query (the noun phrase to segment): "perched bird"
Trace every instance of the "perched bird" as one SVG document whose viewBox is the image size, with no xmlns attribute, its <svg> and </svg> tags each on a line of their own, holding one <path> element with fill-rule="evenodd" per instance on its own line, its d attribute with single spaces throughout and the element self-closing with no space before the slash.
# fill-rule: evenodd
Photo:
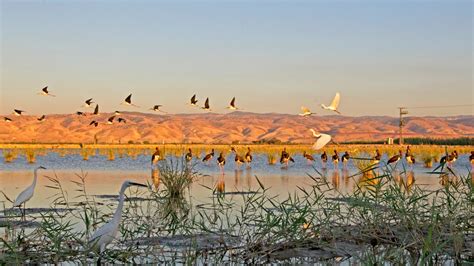
<svg viewBox="0 0 474 266">
<path fill-rule="evenodd" d="M 350 156 L 348 152 L 346 151 L 341 158 L 341 160 L 343 164 L 343 168 L 346 168 L 348 162 L 350 158 Z"/>
<path fill-rule="evenodd" d="M 14 110 L 13 114 L 17 116 L 21 116 L 23 112 L 24 112 L 26 111 L 15 109 Z"/>
<path fill-rule="evenodd" d="M 118 118 L 118 122 L 121 123 L 126 123 L 126 120 L 123 118 Z"/>
<path fill-rule="evenodd" d="M 120 111 L 116 111 L 115 110 L 114 115 L 117 116 L 121 115 L 121 112 Z"/>
<path fill-rule="evenodd" d="M 40 117 L 36 119 L 41 122 L 45 120 L 46 116 L 45 118 L 45 115 L 43 115 Z"/>
<path fill-rule="evenodd" d="M 159 109 L 161 108 L 159 107 L 162 107 L 162 105 L 155 105 L 151 108 L 149 109 L 152 110 L 156 112 L 157 111 L 165 113 L 168 113 Z"/>
<path fill-rule="evenodd" d="M 220 154 L 218 158 L 217 159 L 218 166 L 219 166 L 222 172 L 223 174 L 224 172 L 224 166 L 226 162 L 225 157 L 224 157 L 222 152 L 220 152 Z"/>
<path fill-rule="evenodd" d="M 190 162 L 191 161 L 193 157 L 191 148 L 188 148 L 188 153 L 186 153 L 185 158 L 187 162 Z"/>
<path fill-rule="evenodd" d="M 38 170 L 42 169 L 46 169 L 45 167 L 41 166 L 40 166 L 34 169 L 34 175 L 32 184 L 29 186 L 18 195 L 13 204 L 13 208 L 18 207 L 20 208 L 21 205 L 23 205 L 23 217 L 25 216 L 26 212 L 26 202 L 30 200 L 33 196 L 35 188 L 37 181 L 37 174 Z"/>
<path fill-rule="evenodd" d="M 125 197 L 124 198 L 125 191 L 128 187 L 132 186 L 147 187 L 146 185 L 133 182 L 129 181 L 125 181 L 122 185 L 119 194 L 118 206 L 113 216 L 112 220 L 111 220 L 97 229 L 92 235 L 89 240 L 89 244 L 95 249 L 99 249 L 100 253 L 104 252 L 107 245 L 111 243 L 115 238 L 118 231 L 122 215 L 122 211 Z"/>
<path fill-rule="evenodd" d="M 317 133 L 315 130 L 311 129 L 309 130 L 312 132 L 313 136 L 317 138 L 316 142 L 313 144 L 312 149 L 314 150 L 318 150 L 323 148 L 326 144 L 330 142 L 332 138 L 331 137 L 330 135 L 321 133 Z"/>
<path fill-rule="evenodd" d="M 303 116 L 309 116 L 313 114 L 310 110 L 310 109 L 304 106 L 301 106 L 301 111 L 303 112 L 298 115 L 305 117 Z"/>
<path fill-rule="evenodd" d="M 280 164 L 286 164 L 284 165 L 288 166 L 289 161 L 294 162 L 294 160 L 286 150 L 286 148 L 284 148 L 281 154 L 280 160 Z"/>
<path fill-rule="evenodd" d="M 378 149 L 376 149 L 376 154 L 373 158 L 373 160 L 374 164 L 378 164 L 379 163 L 381 159 L 381 155 Z"/>
<path fill-rule="evenodd" d="M 112 116 L 108 118 L 107 123 L 108 124 L 110 125 L 111 123 L 112 125 L 115 118 L 115 116 Z"/>
<path fill-rule="evenodd" d="M 151 159 L 151 163 L 152 165 L 157 163 L 161 158 L 160 151 L 158 147 L 156 147 L 155 151 L 152 156 Z"/>
<path fill-rule="evenodd" d="M 196 96 L 196 94 L 195 94 L 191 97 L 190 101 L 190 105 L 193 106 L 197 106 L 198 99 L 197 101 Z"/>
<path fill-rule="evenodd" d="M 305 151 L 303 153 L 303 157 L 307 159 L 308 163 L 312 163 L 310 162 L 315 161 L 314 157 L 310 154 Z"/>
<path fill-rule="evenodd" d="M 206 98 L 205 104 L 204 107 L 201 108 L 208 111 L 211 111 L 209 103 L 209 98 Z"/>
<path fill-rule="evenodd" d="M 93 126 L 97 127 L 99 123 L 96 121 L 94 120 L 90 122 L 89 126 L 91 125 L 95 125 Z"/>
<path fill-rule="evenodd" d="M 86 100 L 84 105 L 82 106 L 86 108 L 92 107 L 91 106 L 91 104 L 95 102 L 91 101 L 94 99 L 90 98 Z"/>
<path fill-rule="evenodd" d="M 470 163 L 473 164 L 474 164 L 474 151 L 471 151 L 471 153 L 469 157 Z"/>
<path fill-rule="evenodd" d="M 328 158 L 326 151 L 325 151 L 321 154 L 322 168 L 325 169 L 326 167 L 326 166 Z"/>
<path fill-rule="evenodd" d="M 132 95 L 131 93 L 130 95 L 129 95 L 125 98 L 124 102 L 120 103 L 123 105 L 129 106 L 140 107 L 132 103 L 131 99 Z"/>
<path fill-rule="evenodd" d="M 240 156 L 237 152 L 234 147 L 231 147 L 231 152 L 235 154 L 235 156 L 234 160 L 236 164 L 237 168 L 240 168 L 241 165 L 245 163 L 245 161 L 244 157 Z"/>
<path fill-rule="evenodd" d="M 233 110 L 237 110 L 240 109 L 235 106 L 235 97 L 233 97 L 228 107 L 226 108 L 228 109 Z"/>
<path fill-rule="evenodd" d="M 81 116 L 86 116 L 86 114 L 84 112 L 78 111 L 77 110 L 76 115 Z"/>
<path fill-rule="evenodd" d="M 205 162 L 209 163 L 209 162 L 214 156 L 214 148 L 213 150 L 212 148 L 211 153 L 207 154 L 203 159 L 202 161 Z"/>
<path fill-rule="evenodd" d="M 99 113 L 99 106 L 97 103 L 96 106 L 94 110 L 93 115 L 98 115 Z"/>
<path fill-rule="evenodd" d="M 399 150 L 399 154 L 395 155 L 388 159 L 390 160 L 387 161 L 387 165 L 394 163 L 397 163 L 402 157 L 402 152 L 403 151 Z"/>
<path fill-rule="evenodd" d="M 321 107 L 324 109 L 333 111 L 339 114 L 341 113 L 338 110 L 338 108 L 340 100 L 340 96 L 339 92 L 337 92 L 330 105 L 328 106 L 321 104 Z"/>
<path fill-rule="evenodd" d="M 247 167 L 250 167 L 250 163 L 252 162 L 253 158 L 253 156 L 252 156 L 250 147 L 249 146 L 247 152 L 245 156 L 245 160 L 247 164 Z"/>
<path fill-rule="evenodd" d="M 50 96 L 55 97 L 55 95 L 50 94 L 48 90 L 48 86 L 47 86 L 43 88 L 38 94 L 45 96 Z"/>
<path fill-rule="evenodd" d="M 4 121 L 8 123 L 12 122 L 12 119 L 8 118 L 9 117 L 4 117 Z"/>
<path fill-rule="evenodd" d="M 333 154 L 332 159 L 334 165 L 334 169 L 335 167 L 336 169 L 339 162 L 339 158 L 337 150 L 334 150 L 334 156 Z"/>
</svg>

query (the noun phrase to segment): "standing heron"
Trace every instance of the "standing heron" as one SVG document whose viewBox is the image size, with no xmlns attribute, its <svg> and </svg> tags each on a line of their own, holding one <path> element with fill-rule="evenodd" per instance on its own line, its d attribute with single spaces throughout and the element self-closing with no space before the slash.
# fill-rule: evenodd
<svg viewBox="0 0 474 266">
<path fill-rule="evenodd" d="M 314 157 L 310 154 L 305 151 L 303 153 L 303 157 L 307 159 L 307 163 L 310 164 L 315 161 Z"/>
<path fill-rule="evenodd" d="M 341 93 L 337 92 L 330 105 L 328 106 L 321 104 L 321 107 L 326 110 L 330 110 L 335 112 L 339 114 L 341 113 L 338 110 L 338 108 L 340 100 L 340 94 Z"/>
<path fill-rule="evenodd" d="M 376 154 L 373 158 L 373 162 L 374 164 L 378 164 L 379 163 L 381 159 L 381 155 L 379 150 L 377 148 L 376 150 Z"/>
<path fill-rule="evenodd" d="M 21 209 L 20 206 L 23 205 L 23 217 L 25 217 L 26 213 L 26 202 L 30 200 L 33 196 L 35 188 L 37 181 L 37 174 L 38 170 L 42 169 L 46 169 L 45 167 L 41 166 L 40 166 L 34 169 L 34 175 L 32 184 L 29 186 L 18 195 L 13 204 L 13 208 L 18 207 Z"/>
<path fill-rule="evenodd" d="M 112 220 L 103 225 L 95 231 L 89 240 L 89 244 L 91 244 L 93 248 L 99 248 L 101 254 L 105 250 L 106 246 L 114 240 L 119 229 L 120 222 L 122 217 L 122 211 L 124 203 L 124 194 L 126 189 L 131 186 L 147 187 L 146 185 L 129 181 L 125 181 L 122 185 L 120 190 L 119 197 L 119 202 L 116 210 L 113 216 Z"/>
<path fill-rule="evenodd" d="M 395 169 L 397 164 L 397 163 L 402 157 L 402 152 L 403 151 L 399 150 L 399 154 L 395 155 L 388 159 L 390 160 L 387 161 L 387 165 L 389 165 L 393 163 L 395 163 Z"/>
<path fill-rule="evenodd" d="M 286 166 L 287 168 L 290 161 L 294 163 L 295 162 L 294 160 L 286 150 L 286 148 L 284 148 L 281 154 L 280 160 L 280 164 L 285 164 L 285 168 Z"/>
<path fill-rule="evenodd" d="M 405 154 L 405 158 L 408 164 L 409 165 L 413 167 L 413 166 L 415 163 L 415 158 L 411 152 L 410 147 L 411 146 L 407 146 L 406 152 Z"/>
<path fill-rule="evenodd" d="M 469 157 L 469 160 L 471 164 L 474 164 L 474 151 L 471 151 L 471 153 Z"/>
</svg>

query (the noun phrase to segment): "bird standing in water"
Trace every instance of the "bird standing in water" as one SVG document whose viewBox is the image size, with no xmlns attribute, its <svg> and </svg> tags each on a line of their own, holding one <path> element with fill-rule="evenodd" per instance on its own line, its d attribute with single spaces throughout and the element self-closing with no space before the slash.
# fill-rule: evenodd
<svg viewBox="0 0 474 266">
<path fill-rule="evenodd" d="M 212 148 L 211 153 L 207 154 L 203 159 L 202 162 L 206 162 L 208 165 L 210 161 L 214 156 L 214 148 L 213 150 Z"/>
<path fill-rule="evenodd" d="M 328 157 L 326 151 L 324 151 L 322 155 L 321 153 L 322 168 L 325 169 L 327 164 Z"/>
<path fill-rule="evenodd" d="M 381 159 L 381 155 L 378 149 L 376 149 L 376 154 L 373 158 L 373 160 L 374 164 L 378 164 L 379 163 Z"/>
<path fill-rule="evenodd" d="M 396 169 L 396 164 L 402 157 L 402 152 L 403 151 L 399 150 L 399 154 L 395 155 L 388 159 L 390 160 L 387 161 L 387 165 L 389 165 L 393 163 L 395 163 L 395 167 Z"/>
<path fill-rule="evenodd" d="M 190 162 L 191 161 L 193 157 L 191 148 L 188 148 L 188 153 L 186 153 L 185 158 L 187 162 Z"/>
<path fill-rule="evenodd" d="M 248 147 L 248 150 L 245 156 L 245 160 L 247 165 L 247 168 L 250 168 L 250 165 L 253 159 L 253 156 L 252 156 L 250 147 Z"/>
<path fill-rule="evenodd" d="M 220 154 L 218 158 L 217 157 L 217 162 L 220 169 L 221 169 L 222 175 L 224 175 L 224 167 L 226 162 L 225 157 L 224 157 L 222 152 L 220 152 Z"/>
<path fill-rule="evenodd" d="M 333 166 L 334 164 L 334 169 L 338 169 L 337 168 L 339 162 L 339 158 L 337 150 L 334 150 L 334 155 L 332 156 Z"/>
<path fill-rule="evenodd" d="M 156 147 L 155 151 L 152 156 L 151 159 L 151 164 L 153 165 L 157 163 L 161 158 L 160 151 L 158 147 Z"/>
<path fill-rule="evenodd" d="M 34 169 L 34 175 L 32 184 L 29 186 L 18 195 L 13 204 L 13 208 L 18 207 L 21 209 L 21 205 L 23 205 L 23 213 L 22 215 L 24 219 L 26 215 L 26 202 L 30 200 L 33 196 L 37 181 L 37 174 L 38 170 L 42 169 L 46 169 L 45 167 L 41 166 L 40 166 Z"/>
<path fill-rule="evenodd" d="M 244 157 L 240 156 L 237 152 L 234 147 L 231 147 L 231 152 L 235 154 L 235 158 L 234 159 L 236 166 L 237 169 L 240 169 L 241 165 L 245 163 L 245 161 Z"/>
<path fill-rule="evenodd" d="M 343 169 L 346 169 L 348 161 L 349 161 L 350 157 L 349 153 L 346 151 L 341 158 L 341 160 L 343 164 Z"/>
<path fill-rule="evenodd" d="M 280 160 L 280 164 L 285 164 L 285 167 L 288 167 L 288 164 L 290 161 L 294 163 L 294 160 L 286 150 L 286 148 L 284 148 L 281 154 Z"/>
<path fill-rule="evenodd" d="M 303 153 L 303 157 L 307 159 L 308 164 L 310 164 L 315 160 L 313 156 L 305 151 Z"/>
</svg>

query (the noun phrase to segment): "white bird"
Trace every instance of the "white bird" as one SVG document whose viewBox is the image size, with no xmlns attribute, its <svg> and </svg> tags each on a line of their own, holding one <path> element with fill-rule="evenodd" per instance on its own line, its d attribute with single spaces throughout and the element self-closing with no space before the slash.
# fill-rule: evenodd
<svg viewBox="0 0 474 266">
<path fill-rule="evenodd" d="M 317 133 L 312 129 L 309 130 L 312 132 L 313 136 L 317 138 L 317 141 L 313 144 L 312 148 L 313 150 L 317 150 L 322 149 L 325 145 L 331 141 L 331 136 L 327 134 L 319 133 Z"/>
<path fill-rule="evenodd" d="M 123 105 L 138 107 L 140 107 L 134 104 L 133 104 L 131 100 L 132 94 L 128 95 L 125 99 L 124 102 L 120 103 Z"/>
<path fill-rule="evenodd" d="M 92 235 L 89 240 L 89 244 L 92 244 L 92 247 L 99 249 L 101 254 L 105 250 L 106 246 L 112 242 L 115 238 L 118 231 L 122 215 L 122 211 L 124 203 L 124 195 L 125 191 L 128 187 L 133 186 L 147 187 L 146 185 L 129 181 L 125 181 L 122 185 L 120 190 L 119 197 L 119 202 L 116 210 L 113 216 L 112 220 L 103 225 L 95 231 Z"/>
<path fill-rule="evenodd" d="M 313 114 L 309 109 L 310 108 L 304 107 L 306 106 L 301 106 L 302 113 L 298 114 L 301 116 L 309 116 Z"/>
<path fill-rule="evenodd" d="M 41 166 L 40 166 L 34 169 L 34 176 L 32 184 L 29 186 L 18 195 L 13 204 L 13 208 L 16 207 L 20 207 L 23 203 L 23 215 L 25 215 L 26 206 L 26 202 L 32 198 L 33 196 L 37 180 L 37 171 L 41 169 L 46 169 L 45 167 Z"/>
<path fill-rule="evenodd" d="M 48 90 L 48 86 L 44 87 L 41 91 L 41 92 L 37 93 L 40 95 L 47 96 L 57 97 L 54 95 L 50 94 Z"/>
<path fill-rule="evenodd" d="M 334 98 L 329 106 L 327 106 L 323 104 L 321 104 L 321 107 L 324 109 L 333 111 L 339 114 L 341 113 L 338 110 L 338 108 L 340 100 L 340 94 L 341 93 L 337 92 Z"/>
</svg>

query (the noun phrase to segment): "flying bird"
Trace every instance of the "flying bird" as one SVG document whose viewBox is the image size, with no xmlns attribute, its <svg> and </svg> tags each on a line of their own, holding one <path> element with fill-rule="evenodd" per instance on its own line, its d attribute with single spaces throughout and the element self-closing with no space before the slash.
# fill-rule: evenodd
<svg viewBox="0 0 474 266">
<path fill-rule="evenodd" d="M 78 111 L 77 110 L 76 115 L 81 116 L 85 116 L 86 114 L 84 112 Z"/>
<path fill-rule="evenodd" d="M 240 109 L 235 106 L 235 97 L 233 97 L 227 108 L 228 109 L 233 110 L 237 110 Z"/>
<path fill-rule="evenodd" d="M 30 200 L 33 196 L 35 188 L 37 181 L 37 174 L 38 170 L 42 169 L 46 169 L 45 167 L 41 166 L 40 166 L 34 169 L 34 175 L 32 184 L 29 186 L 18 195 L 13 204 L 13 208 L 18 207 L 20 208 L 21 205 L 23 205 L 23 216 L 25 216 L 26 208 L 26 202 Z"/>
<path fill-rule="evenodd" d="M 23 112 L 24 112 L 26 111 L 15 109 L 14 110 L 13 114 L 17 116 L 21 116 Z"/>
<path fill-rule="evenodd" d="M 138 107 L 140 107 L 134 104 L 133 104 L 131 100 L 132 94 L 128 95 L 125 99 L 124 102 L 120 103 L 123 105 Z"/>
<path fill-rule="evenodd" d="M 201 108 L 208 111 L 211 111 L 209 103 L 209 98 L 206 98 L 205 104 L 204 107 Z"/>
<path fill-rule="evenodd" d="M 310 108 L 308 108 L 304 106 L 302 106 L 301 109 L 302 113 L 298 114 L 301 116 L 306 117 L 304 116 L 309 116 L 313 114 L 309 109 Z"/>
<path fill-rule="evenodd" d="M 195 94 L 191 97 L 190 101 L 190 105 L 193 106 L 197 106 L 198 99 L 197 101 L 196 96 L 196 94 Z"/>
<path fill-rule="evenodd" d="M 159 108 L 163 106 L 161 105 L 155 105 L 151 108 L 149 109 L 156 112 L 157 112 L 157 111 L 165 113 L 168 113 L 164 111 Z"/>
<path fill-rule="evenodd" d="M 316 133 L 315 130 L 311 129 L 309 130 L 312 132 L 313 136 L 317 138 L 317 141 L 313 144 L 312 148 L 313 150 L 317 150 L 322 149 L 325 145 L 331 141 L 331 136 L 327 134 L 320 133 Z"/>
<path fill-rule="evenodd" d="M 115 116 L 112 116 L 108 118 L 107 123 L 108 124 L 113 124 L 113 122 L 115 118 Z"/>
<path fill-rule="evenodd" d="M 94 110 L 93 115 L 98 115 L 99 113 L 99 106 L 97 103 L 96 106 Z"/>
<path fill-rule="evenodd" d="M 114 115 L 117 116 L 121 115 L 121 112 L 120 111 L 116 111 L 115 110 Z"/>
<path fill-rule="evenodd" d="M 45 120 L 46 116 L 45 118 L 45 115 L 43 115 L 40 117 L 36 119 L 41 122 Z"/>
<path fill-rule="evenodd" d="M 8 123 L 12 122 L 12 119 L 8 118 L 9 117 L 4 117 L 4 121 Z"/>
<path fill-rule="evenodd" d="M 48 90 L 48 86 L 47 86 L 43 88 L 38 94 L 45 96 L 50 96 L 55 97 L 55 95 L 50 94 Z"/>
<path fill-rule="evenodd" d="M 93 120 L 94 121 L 91 121 L 89 125 L 95 125 L 93 126 L 97 127 L 99 123 L 97 121 Z"/>
<path fill-rule="evenodd" d="M 89 240 L 89 244 L 94 248 L 99 249 L 100 253 L 104 252 L 107 245 L 111 243 L 115 238 L 118 231 L 122 215 L 122 211 L 124 203 L 125 197 L 124 198 L 125 191 L 128 187 L 132 186 L 147 187 L 146 185 L 129 181 L 125 181 L 122 185 L 119 194 L 119 199 L 117 208 L 113 216 L 112 220 L 103 225 L 95 231 L 92 235 Z"/>
<path fill-rule="evenodd" d="M 321 104 L 321 107 L 324 109 L 333 111 L 339 114 L 341 113 L 338 110 L 338 108 L 340 100 L 340 94 L 341 93 L 337 92 L 334 98 L 329 106 L 327 106 L 323 104 Z"/>
<path fill-rule="evenodd" d="M 121 123 L 126 123 L 126 120 L 123 118 L 118 118 L 118 122 Z"/>
<path fill-rule="evenodd" d="M 90 105 L 95 102 L 91 101 L 94 99 L 90 98 L 86 100 L 84 106 L 84 107 L 88 108 L 92 106 Z"/>
</svg>

